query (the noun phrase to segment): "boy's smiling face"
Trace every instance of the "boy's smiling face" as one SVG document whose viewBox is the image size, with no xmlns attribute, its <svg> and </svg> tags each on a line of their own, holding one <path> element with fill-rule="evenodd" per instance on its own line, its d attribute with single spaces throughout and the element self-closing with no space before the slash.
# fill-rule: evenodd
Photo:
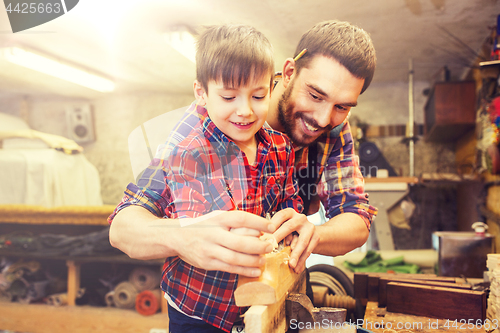
<svg viewBox="0 0 500 333">
<path fill-rule="evenodd" d="M 221 81 L 209 81 L 207 85 L 207 90 L 206 92 L 196 80 L 195 85 L 195 94 L 200 104 L 205 106 L 211 119 L 220 130 L 237 144 L 240 149 L 245 150 L 245 147 L 256 147 L 256 141 L 255 135 L 263 125 L 266 120 L 269 105 L 270 85 L 270 77 L 264 76 L 261 78 L 255 78 L 246 85 L 237 87 L 231 87 L 225 86 Z"/>
</svg>

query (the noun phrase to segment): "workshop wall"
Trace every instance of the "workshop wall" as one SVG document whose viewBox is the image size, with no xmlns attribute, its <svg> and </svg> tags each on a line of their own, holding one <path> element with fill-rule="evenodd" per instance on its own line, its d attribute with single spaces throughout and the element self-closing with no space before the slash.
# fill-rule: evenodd
<svg viewBox="0 0 500 333">
<path fill-rule="evenodd" d="M 24 118 L 33 129 L 67 137 L 68 131 L 65 116 L 65 108 L 68 104 L 89 103 L 93 106 L 96 142 L 83 144 L 85 157 L 96 166 L 100 174 L 103 200 L 105 204 L 115 205 L 121 198 L 125 185 L 134 180 L 129 162 L 128 147 L 128 136 L 132 130 L 151 118 L 189 104 L 194 100 L 192 94 L 135 93 L 126 95 L 113 94 L 101 99 L 90 100 L 55 96 L 38 97 L 8 96 L 0 97 L 0 104 L 4 112 Z M 408 83 L 403 82 L 372 84 L 368 90 L 358 98 L 358 105 L 351 113 L 363 122 L 373 125 L 384 125 L 405 124 L 408 120 Z M 426 143 L 423 139 L 415 144 L 415 172 L 417 176 L 423 172 L 453 172 L 455 158 L 453 144 Z M 369 139 L 375 143 L 398 174 L 404 176 L 409 174 L 408 147 L 401 141 L 404 137 L 384 137 Z M 415 123 L 420 124 L 424 123 L 423 109 L 427 99 L 421 92 L 430 85 L 426 82 L 415 82 Z"/>
<path fill-rule="evenodd" d="M 372 126 L 381 125 L 405 125 L 409 119 L 408 82 L 399 82 L 372 84 L 358 99 L 358 106 L 353 109 L 352 114 L 358 121 Z M 456 173 L 455 158 L 455 143 L 443 143 L 425 142 L 422 135 L 415 145 L 415 177 L 423 173 L 444 172 Z M 405 136 L 386 136 L 388 137 L 369 138 L 368 140 L 375 143 L 381 152 L 399 176 L 409 176 L 409 151 L 407 145 L 402 142 Z M 424 124 L 424 107 L 428 98 L 422 92 L 431 86 L 428 82 L 414 82 L 414 111 L 416 124 Z"/>
<path fill-rule="evenodd" d="M 102 99 L 90 100 L 50 96 L 46 97 L 30 97 L 18 96 L 0 97 L 0 103 L 2 111 L 25 119 L 32 129 L 52 134 L 68 137 L 68 129 L 65 119 L 65 109 L 68 104 L 90 103 L 94 109 L 95 142 L 81 144 L 84 148 L 84 153 L 87 158 L 99 171 L 101 182 L 101 191 L 104 204 L 116 205 L 123 195 L 123 191 L 127 184 L 134 180 L 129 161 L 128 146 L 128 137 L 132 130 L 148 120 L 164 113 L 189 104 L 194 100 L 192 94 L 178 94 L 174 95 L 155 93 L 135 93 L 137 94 L 119 95 L 114 94 Z"/>
</svg>

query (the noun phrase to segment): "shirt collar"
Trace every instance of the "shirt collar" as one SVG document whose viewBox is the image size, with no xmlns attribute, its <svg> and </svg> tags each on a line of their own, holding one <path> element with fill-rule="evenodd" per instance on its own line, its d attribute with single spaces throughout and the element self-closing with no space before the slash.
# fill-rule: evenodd
<svg viewBox="0 0 500 333">
<path fill-rule="evenodd" d="M 201 122 L 203 122 L 202 125 L 203 132 L 206 138 L 212 143 L 216 150 L 218 154 L 226 154 L 230 146 L 239 150 L 239 147 L 218 128 L 213 122 L 209 116 L 206 108 L 200 105 L 196 104 L 195 107 Z M 265 148 L 269 148 L 272 143 L 271 137 L 267 131 L 262 128 L 257 132 L 258 144 L 263 144 Z"/>
</svg>

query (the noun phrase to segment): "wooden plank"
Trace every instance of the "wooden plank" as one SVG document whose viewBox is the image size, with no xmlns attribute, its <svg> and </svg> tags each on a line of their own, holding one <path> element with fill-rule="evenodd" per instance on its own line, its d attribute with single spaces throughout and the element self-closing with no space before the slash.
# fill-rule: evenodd
<svg viewBox="0 0 500 333">
<path fill-rule="evenodd" d="M 457 322 L 458 330 L 453 327 L 454 323 L 446 319 L 438 319 L 427 317 L 396 313 L 392 312 L 388 312 L 384 309 L 378 307 L 377 302 L 368 302 L 366 307 L 365 316 L 362 324 L 363 328 L 375 333 L 436 333 L 449 333 L 453 332 L 468 333 L 486 333 L 486 331 L 482 326 L 476 325 L 476 321 L 472 326 Z M 493 323 L 489 322 L 488 327 L 493 327 L 498 326 Z"/>
<path fill-rule="evenodd" d="M 426 280 L 410 279 L 395 277 L 380 277 L 379 281 L 378 302 L 378 307 L 385 307 L 387 303 L 387 284 L 390 282 L 400 282 L 413 284 L 435 286 L 440 287 L 460 289 L 467 290 L 471 290 L 472 286 L 469 284 L 455 283 L 434 281 Z"/>
<path fill-rule="evenodd" d="M 95 206 L 64 206 L 52 208 L 42 206 L 22 205 L 18 204 L 16 205 L 0 205 L 0 223 L 12 223 L 35 224 L 59 224 L 82 225 L 101 225 L 108 226 L 107 218 L 113 211 L 115 207 L 111 205 Z"/>
<path fill-rule="evenodd" d="M 254 305 L 250 307 L 244 315 L 245 333 L 282 333 L 286 332 L 287 325 L 286 314 L 286 301 L 287 293 L 275 303 L 271 305 Z M 298 278 L 294 281 L 293 285 L 289 287 L 289 292 L 305 293 L 306 289 L 306 276 L 305 271 L 298 275 Z"/>
<path fill-rule="evenodd" d="M 377 301 L 378 299 L 378 291 L 379 279 L 380 275 L 370 274 L 368 277 L 367 294 L 368 292 L 368 301 Z"/>
<path fill-rule="evenodd" d="M 387 284 L 387 294 L 391 296 L 387 298 L 387 311 L 436 318 L 455 320 L 480 320 L 484 322 L 486 318 L 486 293 L 483 291 L 476 291 L 410 284 L 406 283 L 391 282 Z"/>
<path fill-rule="evenodd" d="M 299 278 L 299 274 L 296 273 L 289 267 L 288 262 L 291 252 L 290 245 L 279 252 L 273 252 L 266 255 L 266 264 L 261 268 L 262 272 L 261 276 L 254 278 L 239 276 L 238 281 L 238 285 L 234 294 L 236 305 L 242 307 L 256 305 L 265 305 L 274 304 L 286 294 L 295 283 L 295 281 Z"/>
<path fill-rule="evenodd" d="M 419 182 L 419 178 L 417 177 L 402 177 L 398 176 L 396 177 L 379 178 L 375 177 L 365 178 L 365 183 L 389 183 L 400 182 L 404 183 L 415 184 Z"/>
<path fill-rule="evenodd" d="M 379 296 L 379 279 L 382 277 L 398 277 L 410 279 L 414 279 L 432 281 L 442 282 L 455 283 L 455 277 L 439 277 L 433 274 L 405 274 L 383 273 L 369 273 L 368 276 L 367 293 L 367 297 L 368 301 L 378 302 Z"/>
<path fill-rule="evenodd" d="M 83 306 L 64 306 L 58 307 L 41 304 L 25 304 L 5 302 L 0 302 L 0 329 L 18 332 L 43 333 L 80 333 L 99 332 L 122 333 L 149 333 L 151 329 L 156 329 L 156 332 L 168 332 L 168 315 L 161 313 L 150 316 L 143 316 L 135 311 L 114 308 Z"/>
<path fill-rule="evenodd" d="M 366 273 L 355 273 L 354 276 L 354 295 L 356 299 L 367 299 L 368 297 L 368 293 L 367 289 L 368 283 L 368 274 Z"/>
</svg>

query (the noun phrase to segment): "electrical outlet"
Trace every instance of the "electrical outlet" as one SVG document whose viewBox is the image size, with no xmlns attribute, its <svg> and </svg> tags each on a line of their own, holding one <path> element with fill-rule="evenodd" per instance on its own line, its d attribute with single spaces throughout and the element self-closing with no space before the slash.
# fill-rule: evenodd
<svg viewBox="0 0 500 333">
<path fill-rule="evenodd" d="M 149 332 L 150 333 L 169 333 L 167 329 L 155 328 L 151 328 Z"/>
</svg>

